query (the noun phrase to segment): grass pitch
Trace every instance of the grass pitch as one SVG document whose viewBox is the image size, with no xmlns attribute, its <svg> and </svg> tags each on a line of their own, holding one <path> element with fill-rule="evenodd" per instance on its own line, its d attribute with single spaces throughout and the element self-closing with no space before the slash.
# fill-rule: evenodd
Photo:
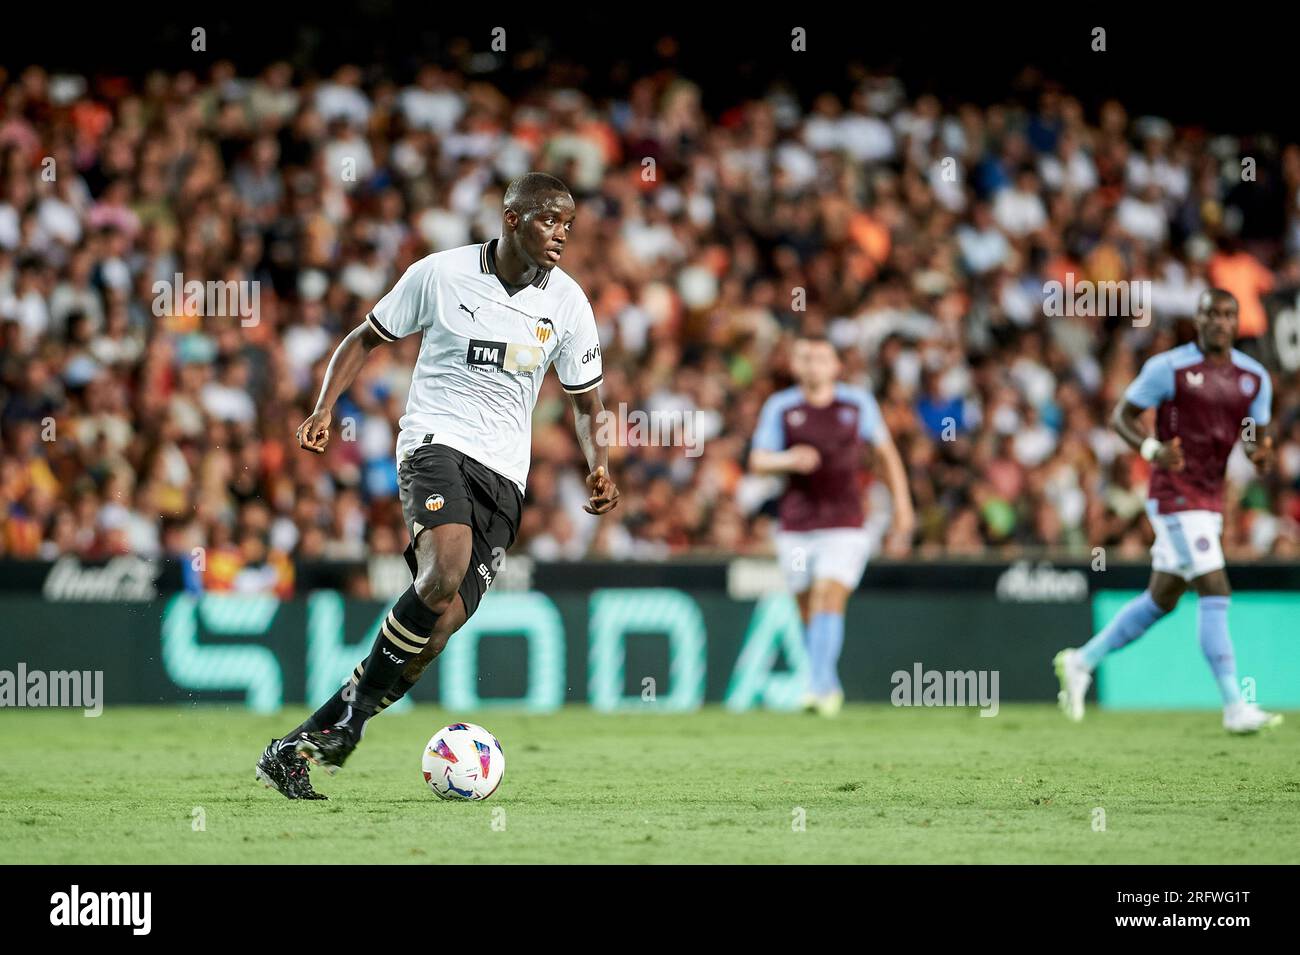
<svg viewBox="0 0 1300 955">
<path fill-rule="evenodd" d="M 499 711 L 457 715 L 425 706 L 376 718 L 346 769 L 333 778 L 316 769 L 313 781 L 330 801 L 291 802 L 253 782 L 253 764 L 268 739 L 296 723 L 300 710 L 266 718 L 232 707 L 109 708 L 95 720 L 69 711 L 10 711 L 0 714 L 0 863 L 726 863 L 1300 863 L 1300 716 L 1260 737 L 1234 738 L 1222 733 L 1217 713 L 1108 713 L 1091 710 L 1085 723 L 1073 726 L 1047 705 L 1004 706 L 995 718 L 980 718 L 975 711 L 850 705 L 835 722 L 798 714 L 731 714 L 713 707 L 695 715 L 601 715 L 576 706 L 546 717 Z M 480 803 L 442 803 L 427 790 L 420 773 L 422 746 L 435 729 L 460 717 L 485 724 L 501 739 L 507 759 L 506 779 L 493 799 Z"/>
</svg>

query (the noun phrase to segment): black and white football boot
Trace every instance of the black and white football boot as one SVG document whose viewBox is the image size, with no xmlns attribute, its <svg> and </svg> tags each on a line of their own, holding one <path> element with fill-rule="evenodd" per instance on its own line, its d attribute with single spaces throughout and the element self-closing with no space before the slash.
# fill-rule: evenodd
<svg viewBox="0 0 1300 955">
<path fill-rule="evenodd" d="M 359 735 L 355 735 L 347 726 L 337 724 L 320 730 L 303 733 L 296 745 L 296 752 L 313 763 L 320 766 L 328 773 L 332 775 L 336 773 L 356 747 L 359 741 Z"/>
<path fill-rule="evenodd" d="M 329 797 L 314 791 L 309 776 L 309 766 L 306 760 L 291 747 L 281 748 L 281 739 L 272 739 L 256 764 L 256 779 L 269 788 L 273 788 L 289 799 L 325 800 Z"/>
</svg>

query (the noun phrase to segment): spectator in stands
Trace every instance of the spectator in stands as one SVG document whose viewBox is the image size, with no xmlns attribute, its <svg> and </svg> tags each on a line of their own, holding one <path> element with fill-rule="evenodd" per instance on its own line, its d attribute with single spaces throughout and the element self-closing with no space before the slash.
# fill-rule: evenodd
<svg viewBox="0 0 1300 955">
<path fill-rule="evenodd" d="M 39 68 L 0 103 L 0 553 L 13 556 L 208 555 L 195 586 L 288 594 L 293 560 L 400 553 L 406 533 L 394 504 L 393 433 L 404 404 L 416 339 L 374 359 L 340 406 L 341 437 L 321 460 L 292 452 L 292 430 L 314 403 L 327 355 L 409 263 L 431 251 L 493 237 L 505 182 L 532 167 L 569 178 L 580 212 L 565 264 L 589 293 L 601 332 L 610 407 L 695 414 L 704 453 L 625 442 L 610 450 L 627 506 L 597 528 L 581 512 L 580 459 L 571 441 L 544 439 L 568 413 L 553 376 L 538 399 L 531 501 L 517 548 L 540 559 L 760 553 L 768 546 L 772 486 L 741 469 L 762 398 L 788 381 L 789 340 L 801 329 L 825 329 L 843 352 L 846 376 L 874 390 L 910 473 L 920 556 L 1086 552 L 1097 544 L 1138 556 L 1148 535 L 1140 512 L 1147 467 L 1110 440 L 1106 415 L 1143 358 L 1187 335 L 1178 325 L 1207 283 L 1231 288 L 1242 304 L 1241 332 L 1266 359 L 1271 297 L 1300 288 L 1300 147 L 1251 150 L 1270 188 L 1247 190 L 1223 142 L 1106 104 L 1093 124 L 1069 92 L 1048 85 L 1014 102 L 945 106 L 929 95 L 910 101 L 896 79 L 867 75 L 847 97 L 821 91 L 806 112 L 779 90 L 710 116 L 694 83 L 665 69 L 605 99 L 571 88 L 511 101 L 482 76 L 425 65 L 404 76 L 344 63 L 323 81 L 276 62 L 248 80 L 222 61 L 205 76 L 152 74 L 142 82 L 53 100 Z M 1236 466 L 1224 540 L 1234 558 L 1300 554 L 1300 382 L 1295 371 L 1275 371 L 1278 470 L 1267 476 Z M 1045 315 L 1045 282 L 1152 280 L 1150 318 Z M 258 282 L 261 314 L 255 324 L 155 290 L 181 280 Z M 58 175 L 42 177 L 44 157 L 54 157 Z"/>
</svg>

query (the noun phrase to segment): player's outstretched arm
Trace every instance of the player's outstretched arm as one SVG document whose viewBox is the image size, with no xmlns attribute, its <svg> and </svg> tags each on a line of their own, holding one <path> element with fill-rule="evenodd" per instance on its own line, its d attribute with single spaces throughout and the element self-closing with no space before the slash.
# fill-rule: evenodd
<svg viewBox="0 0 1300 955">
<path fill-rule="evenodd" d="M 332 421 L 332 409 L 337 400 L 352 384 L 371 350 L 384 341 L 366 321 L 351 331 L 335 350 L 327 368 L 315 410 L 298 428 L 296 435 L 300 448 L 323 455 L 329 440 L 329 428 Z"/>
<path fill-rule="evenodd" d="M 1248 458 L 1260 473 L 1270 469 L 1273 463 L 1274 447 L 1273 439 L 1268 430 L 1272 417 L 1273 384 L 1270 376 L 1265 372 L 1261 377 L 1258 388 L 1250 406 L 1247 419 L 1243 420 L 1242 444 Z"/>
<path fill-rule="evenodd" d="M 1161 442 L 1147 431 L 1139 418 L 1145 409 L 1128 401 L 1120 401 L 1112 416 L 1112 425 L 1122 439 L 1145 459 L 1167 469 L 1176 471 L 1183 470 L 1184 460 L 1180 437 L 1176 436 L 1167 442 Z"/>
<path fill-rule="evenodd" d="M 575 417 L 575 431 L 588 465 L 589 472 L 586 482 L 590 492 L 589 503 L 583 507 L 589 513 L 597 515 L 607 513 L 617 505 L 620 493 L 609 474 L 607 448 L 596 441 L 593 429 L 593 421 L 605 410 L 597 387 L 584 392 L 570 395 Z"/>
<path fill-rule="evenodd" d="M 892 438 L 886 433 L 876 446 L 875 450 L 883 469 L 893 502 L 893 515 L 888 547 L 890 553 L 895 556 L 905 556 L 910 550 L 915 524 L 914 510 L 906 471 Z"/>
<path fill-rule="evenodd" d="M 820 468 L 820 454 L 813 446 L 800 444 L 780 451 L 755 448 L 750 453 L 748 464 L 750 470 L 759 474 L 782 474 L 789 473 L 808 474 Z"/>
</svg>

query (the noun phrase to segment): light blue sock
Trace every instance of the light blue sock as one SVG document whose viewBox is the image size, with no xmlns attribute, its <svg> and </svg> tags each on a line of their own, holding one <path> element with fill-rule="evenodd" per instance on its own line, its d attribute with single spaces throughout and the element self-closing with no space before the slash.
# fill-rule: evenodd
<svg viewBox="0 0 1300 955">
<path fill-rule="evenodd" d="M 805 628 L 805 643 L 809 664 L 809 691 L 814 697 L 825 692 L 822 685 L 823 661 L 826 643 L 824 614 L 813 614 Z"/>
<path fill-rule="evenodd" d="M 807 661 L 806 680 L 806 689 L 809 694 L 816 694 L 817 670 L 817 658 L 814 648 L 819 641 L 814 640 L 814 623 L 817 619 L 815 614 L 802 626 L 803 645 Z"/>
<path fill-rule="evenodd" d="M 826 613 L 831 622 L 826 625 L 829 631 L 828 644 L 827 674 L 830 686 L 833 691 L 842 692 L 842 688 L 838 674 L 838 664 L 843 648 L 845 629 L 845 618 L 843 614 Z"/>
<path fill-rule="evenodd" d="M 1080 656 L 1089 670 L 1094 670 L 1104 656 L 1111 651 L 1121 648 L 1139 637 L 1165 614 L 1147 590 L 1127 603 L 1109 623 L 1080 649 Z"/>
<path fill-rule="evenodd" d="M 1228 628 L 1228 614 L 1230 596 L 1201 596 L 1198 602 L 1198 631 L 1201 648 L 1217 682 L 1225 706 L 1242 701 L 1235 666 L 1235 655 Z"/>
<path fill-rule="evenodd" d="M 842 689 L 836 672 L 844 637 L 844 618 L 842 614 L 823 612 L 814 614 L 808 628 L 811 648 L 813 682 L 812 689 L 815 694 L 824 695 Z"/>
</svg>

